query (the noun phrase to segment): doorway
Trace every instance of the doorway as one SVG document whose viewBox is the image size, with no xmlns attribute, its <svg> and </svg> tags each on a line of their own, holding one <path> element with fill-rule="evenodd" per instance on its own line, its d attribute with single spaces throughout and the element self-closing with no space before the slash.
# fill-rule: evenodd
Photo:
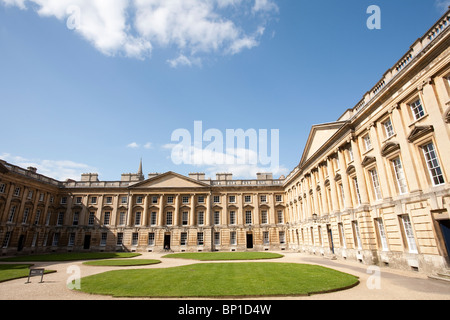
<svg viewBox="0 0 450 320">
<path fill-rule="evenodd" d="M 441 220 L 439 222 L 446 247 L 447 251 L 447 255 L 449 258 L 450 261 L 450 220 Z"/>
<path fill-rule="evenodd" d="M 166 234 L 165 233 L 164 240 L 164 250 L 170 250 L 171 241 L 171 237 L 170 233 Z"/>
<path fill-rule="evenodd" d="M 253 234 L 251 233 L 247 233 L 247 249 L 253 249 Z"/>
<path fill-rule="evenodd" d="M 328 224 L 327 227 L 328 240 L 330 249 L 333 254 L 334 254 L 334 245 L 332 232 L 331 225 Z"/>
<path fill-rule="evenodd" d="M 24 245 L 25 235 L 20 235 L 18 243 L 17 251 L 20 252 L 23 250 Z"/>
<path fill-rule="evenodd" d="M 84 242 L 84 246 L 82 247 L 86 250 L 90 249 L 91 237 L 91 235 L 85 235 Z"/>
</svg>

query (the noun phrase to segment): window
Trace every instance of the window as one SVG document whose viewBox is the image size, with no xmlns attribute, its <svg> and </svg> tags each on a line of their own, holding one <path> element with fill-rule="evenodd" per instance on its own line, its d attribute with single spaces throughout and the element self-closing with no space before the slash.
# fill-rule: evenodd
<svg viewBox="0 0 450 320">
<path fill-rule="evenodd" d="M 39 197 L 39 201 L 42 202 L 44 201 L 44 195 L 45 197 L 44 193 L 40 193 Z"/>
<path fill-rule="evenodd" d="M 237 244 L 237 240 L 236 233 L 237 232 L 234 231 L 230 232 L 230 245 L 235 245 Z"/>
<path fill-rule="evenodd" d="M 81 213 L 77 212 L 74 212 L 73 220 L 72 224 L 73 226 L 77 226 L 79 223 L 79 214 Z"/>
<path fill-rule="evenodd" d="M 117 243 L 116 241 L 117 246 L 122 246 L 123 244 L 123 232 L 122 234 L 121 232 L 117 234 Z"/>
<path fill-rule="evenodd" d="M 119 215 L 119 225 L 125 225 L 126 217 L 126 212 L 120 212 Z"/>
<path fill-rule="evenodd" d="M 204 236 L 203 232 L 198 232 L 197 235 L 197 245 L 199 246 L 203 246 L 204 242 Z"/>
<path fill-rule="evenodd" d="M 167 203 L 172 204 L 174 203 L 174 197 L 172 196 L 168 196 L 167 199 Z"/>
<path fill-rule="evenodd" d="M 368 151 L 372 149 L 372 145 L 371 141 L 370 136 L 368 133 L 367 135 L 363 137 L 364 144 L 365 146 L 365 150 Z"/>
<path fill-rule="evenodd" d="M 173 221 L 173 213 L 171 212 L 167 212 L 166 215 L 166 225 L 172 225 Z"/>
<path fill-rule="evenodd" d="M 90 212 L 89 215 L 88 221 L 88 225 L 92 226 L 93 224 L 94 226 L 95 216 L 95 212 Z"/>
<path fill-rule="evenodd" d="M 141 219 L 142 213 L 140 212 L 136 212 L 135 215 L 135 225 L 137 226 L 141 225 Z"/>
<path fill-rule="evenodd" d="M 14 216 L 17 208 L 16 206 L 12 206 L 10 210 L 10 211 L 7 222 L 11 222 L 9 223 L 13 222 Z"/>
<path fill-rule="evenodd" d="M 35 218 L 34 225 L 38 225 L 40 220 L 41 213 L 41 209 L 37 209 Z"/>
<path fill-rule="evenodd" d="M 280 231 L 279 234 L 279 238 L 280 244 L 285 244 L 286 242 L 285 236 L 285 232 L 284 231 Z"/>
<path fill-rule="evenodd" d="M 386 138 L 388 138 L 392 137 L 395 133 L 393 127 L 391 119 L 390 118 L 383 123 L 383 124 L 386 136 Z"/>
<path fill-rule="evenodd" d="M 229 196 L 229 202 L 231 203 L 235 203 L 236 201 L 236 197 L 234 196 Z"/>
<path fill-rule="evenodd" d="M 67 204 L 67 197 L 62 197 L 60 203 L 60 204 L 64 204 L 63 205 Z"/>
<path fill-rule="evenodd" d="M 220 196 L 215 196 L 217 195 L 213 196 L 213 199 L 214 203 L 220 203 Z"/>
<path fill-rule="evenodd" d="M 59 212 L 58 215 L 57 222 L 57 226 L 61 226 L 63 225 L 64 217 L 64 212 Z"/>
<path fill-rule="evenodd" d="M 205 212 L 201 211 L 199 212 L 198 213 L 198 225 L 203 225 L 204 223 L 204 213 Z"/>
<path fill-rule="evenodd" d="M 183 211 L 185 212 L 182 212 L 182 225 L 188 225 L 188 217 L 189 215 L 187 211 Z"/>
<path fill-rule="evenodd" d="M 236 216 L 235 211 L 230 211 L 230 215 L 229 213 L 230 218 L 229 221 L 230 225 L 235 225 L 236 223 Z"/>
<path fill-rule="evenodd" d="M 343 223 L 338 223 L 339 234 L 341 246 L 345 249 L 346 247 L 345 234 L 344 230 Z"/>
<path fill-rule="evenodd" d="M 6 184 L 2 183 L 1 185 L 0 183 L 0 193 L 5 193 L 6 188 Z"/>
<path fill-rule="evenodd" d="M 75 202 L 77 204 L 82 204 L 82 197 L 76 197 Z"/>
<path fill-rule="evenodd" d="M 3 240 L 2 247 L 2 248 L 6 248 L 8 247 L 11 236 L 12 231 L 8 231 L 8 233 L 7 231 Z"/>
<path fill-rule="evenodd" d="M 25 208 L 22 220 L 22 224 L 26 224 L 27 222 L 28 217 L 30 210 L 30 208 L 26 207 L 28 208 Z"/>
<path fill-rule="evenodd" d="M 155 212 L 151 212 L 150 219 L 150 223 L 152 226 L 157 224 L 157 213 Z"/>
<path fill-rule="evenodd" d="M 369 171 L 370 176 L 372 181 L 372 184 L 374 192 L 375 200 L 381 200 L 382 198 L 381 188 L 380 185 L 377 170 L 375 169 Z"/>
<path fill-rule="evenodd" d="M 252 212 L 250 211 L 246 211 L 245 214 L 245 224 L 252 224 Z"/>
<path fill-rule="evenodd" d="M 351 146 L 348 150 L 349 156 L 349 162 L 354 161 L 354 156 L 353 151 Z"/>
<path fill-rule="evenodd" d="M 408 247 L 410 253 L 418 253 L 417 247 L 412 226 L 410 219 L 408 215 L 402 215 L 401 217 L 403 228 L 404 236 L 405 236 Z"/>
<path fill-rule="evenodd" d="M 112 204 L 112 199 L 114 199 L 110 196 L 109 196 L 107 197 L 106 198 L 106 204 Z"/>
<path fill-rule="evenodd" d="M 354 242 L 357 247 L 358 250 L 360 250 L 362 249 L 362 245 L 360 235 L 359 226 L 358 221 L 353 221 L 352 224 L 353 224 L 354 238 Z"/>
<path fill-rule="evenodd" d="M 30 200 L 31 200 L 33 196 L 33 192 L 31 189 L 28 193 L 27 199 Z"/>
<path fill-rule="evenodd" d="M 282 202 L 282 195 L 277 195 L 275 196 L 276 198 L 276 202 Z"/>
<path fill-rule="evenodd" d="M 183 196 L 182 199 L 182 203 L 184 204 L 188 204 L 189 202 L 189 196 Z"/>
<path fill-rule="evenodd" d="M 268 245 L 270 243 L 269 238 L 269 233 L 268 231 L 264 231 L 263 234 L 263 241 L 264 245 Z"/>
<path fill-rule="evenodd" d="M 268 211 L 265 210 L 261 211 L 261 224 L 267 224 L 268 222 L 268 217 L 267 212 Z"/>
<path fill-rule="evenodd" d="M 154 246 L 155 244 L 155 233 L 149 233 L 148 236 L 148 246 Z"/>
<path fill-rule="evenodd" d="M 96 204 L 97 202 L 97 198 L 98 197 L 94 196 L 92 197 L 91 198 L 91 204 Z"/>
<path fill-rule="evenodd" d="M 136 246 L 138 245 L 139 235 L 138 233 L 132 233 L 132 246 Z"/>
<path fill-rule="evenodd" d="M 52 212 L 48 212 L 45 223 L 46 227 L 47 226 L 49 225 L 52 214 Z"/>
<path fill-rule="evenodd" d="M 198 203 L 204 203 L 205 201 L 205 200 L 204 196 L 198 196 Z"/>
<path fill-rule="evenodd" d="M 215 232 L 214 235 L 214 244 L 216 245 L 220 245 L 220 232 Z"/>
<path fill-rule="evenodd" d="M 136 199 L 136 204 L 142 204 L 143 202 L 143 197 L 142 196 L 138 196 Z"/>
<path fill-rule="evenodd" d="M 245 195 L 244 198 L 245 203 L 250 203 L 251 201 L 251 196 L 249 195 Z"/>
<path fill-rule="evenodd" d="M 52 242 L 52 246 L 54 247 L 58 246 L 59 242 L 60 235 L 59 233 L 55 233 L 53 236 Z"/>
<path fill-rule="evenodd" d="M 358 183 L 357 178 L 353 178 L 355 190 L 356 197 L 357 203 L 359 206 L 362 203 L 361 198 L 359 187 Z"/>
<path fill-rule="evenodd" d="M 278 222 L 280 224 L 284 223 L 284 219 L 283 212 L 282 210 L 278 210 L 277 212 Z"/>
<path fill-rule="evenodd" d="M 435 186 L 441 185 L 445 183 L 441 167 L 435 151 L 434 145 L 433 143 L 429 143 L 423 147 L 422 148 L 425 158 L 430 176 L 430 177 L 434 187 Z"/>
<path fill-rule="evenodd" d="M 35 232 L 33 236 L 32 243 L 31 242 L 31 247 L 33 247 L 33 249 L 36 245 L 36 244 L 39 234 L 38 232 Z M 69 244 L 70 246 L 70 241 L 72 237 L 72 233 L 71 235 L 71 238 L 69 238 Z M 75 234 L 73 232 L 73 238 L 75 238 Z"/>
<path fill-rule="evenodd" d="M 267 201 L 267 196 L 265 195 L 261 195 L 260 198 L 260 202 L 262 203 L 266 203 Z"/>
<path fill-rule="evenodd" d="M 388 246 L 385 229 L 383 221 L 381 218 L 377 218 L 379 219 L 375 219 L 378 230 L 379 235 L 382 249 L 384 251 L 388 251 Z"/>
<path fill-rule="evenodd" d="M 152 204 L 157 204 L 158 202 L 158 197 L 157 196 L 153 196 L 152 199 Z"/>
<path fill-rule="evenodd" d="M 187 243 L 187 234 L 186 232 L 182 232 L 181 235 L 180 241 L 180 245 L 185 246 Z"/>
<path fill-rule="evenodd" d="M 342 204 L 342 208 L 345 207 L 345 197 L 343 184 L 339 184 L 339 188 L 341 197 Z"/>
<path fill-rule="evenodd" d="M 121 204 L 127 204 L 128 202 L 128 198 L 126 196 L 122 196 L 124 197 L 121 197 Z"/>
<path fill-rule="evenodd" d="M 70 233 L 69 238 L 68 245 L 69 247 L 73 247 L 75 243 L 75 233 Z"/>
<path fill-rule="evenodd" d="M 219 225 L 220 223 L 220 211 L 215 211 L 214 214 L 214 223 L 215 225 Z"/>
<path fill-rule="evenodd" d="M 20 196 L 20 187 L 16 187 L 14 191 L 14 194 L 13 195 L 17 197 Z"/>
<path fill-rule="evenodd" d="M 109 225 L 110 223 L 110 219 L 111 213 L 109 212 L 105 212 L 104 217 L 104 225 Z"/>
<path fill-rule="evenodd" d="M 425 116 L 425 112 L 420 99 L 417 100 L 410 104 L 410 106 L 413 116 L 415 120 L 419 120 L 421 118 Z"/>
<path fill-rule="evenodd" d="M 102 233 L 101 236 L 100 246 L 104 246 L 102 247 L 106 246 L 107 240 L 107 233 Z"/>
<path fill-rule="evenodd" d="M 400 158 L 395 158 L 397 159 L 392 160 L 392 162 L 396 179 L 397 183 L 398 189 L 399 194 L 403 194 L 407 193 L 407 186 L 406 179 Z"/>
</svg>

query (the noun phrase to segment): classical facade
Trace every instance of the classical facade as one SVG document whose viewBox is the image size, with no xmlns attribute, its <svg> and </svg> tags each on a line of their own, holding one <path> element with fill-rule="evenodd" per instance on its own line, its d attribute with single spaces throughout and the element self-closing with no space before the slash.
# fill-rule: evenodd
<svg viewBox="0 0 450 320">
<path fill-rule="evenodd" d="M 347 110 L 337 121 L 313 126 L 299 164 L 288 176 L 277 179 L 270 174 L 258 174 L 255 180 L 233 180 L 231 174 L 218 174 L 213 181 L 200 172 L 187 177 L 171 172 L 143 176 L 141 165 L 137 174 L 123 174 L 120 181 L 99 181 L 97 174 L 83 174 L 80 181 L 57 181 L 39 174 L 35 168 L 24 169 L 0 160 L 0 237 L 2 254 L 95 250 L 100 251 L 196 251 L 293 250 L 340 259 L 349 259 L 365 263 L 432 272 L 446 270 L 450 264 L 450 30 L 450 10 L 422 37 L 417 40 L 406 53 L 363 98 L 355 107 Z"/>
</svg>

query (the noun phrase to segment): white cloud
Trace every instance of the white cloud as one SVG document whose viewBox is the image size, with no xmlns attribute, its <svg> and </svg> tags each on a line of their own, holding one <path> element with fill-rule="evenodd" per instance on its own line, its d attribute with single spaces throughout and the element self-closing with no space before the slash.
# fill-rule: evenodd
<svg viewBox="0 0 450 320">
<path fill-rule="evenodd" d="M 0 0 L 6 6 L 16 6 L 22 9 L 33 7 L 41 17 L 54 17 L 65 22 L 68 28 L 79 34 L 101 52 L 107 56 L 122 55 L 133 58 L 144 59 L 150 56 L 155 45 L 162 48 L 172 48 L 178 51 L 178 58 L 167 61 L 172 67 L 198 65 L 200 64 L 198 55 L 219 54 L 236 54 L 242 51 L 257 46 L 270 14 L 279 12 L 274 0 L 127 0 Z"/>
<path fill-rule="evenodd" d="M 31 159 L 27 159 L 20 156 L 12 155 L 8 153 L 0 154 L 0 159 L 4 160 L 14 165 L 24 168 L 33 167 L 38 169 L 37 173 L 41 174 L 60 181 L 64 181 L 67 179 L 79 180 L 82 173 L 98 172 L 96 168 L 93 167 L 86 164 L 74 162 L 69 160 L 53 160 Z"/>
<path fill-rule="evenodd" d="M 144 146 L 145 149 L 151 149 L 152 147 L 152 143 L 151 142 L 147 142 Z"/>
<path fill-rule="evenodd" d="M 137 143 L 135 142 L 131 142 L 133 143 L 128 144 L 127 147 L 128 148 L 136 149 L 140 147 L 141 146 Z"/>
<path fill-rule="evenodd" d="M 435 0 L 435 6 L 444 13 L 447 11 L 450 5 L 450 0 Z"/>
<path fill-rule="evenodd" d="M 258 155 L 255 151 L 249 149 L 235 148 L 228 149 L 223 152 L 207 149 L 202 149 L 191 146 L 187 149 L 176 149 L 181 146 L 177 144 L 167 144 L 162 146 L 162 149 L 171 150 L 171 156 L 169 157 L 175 165 L 185 164 L 193 166 L 202 170 L 209 176 L 213 176 L 217 173 L 222 173 L 226 172 L 233 173 L 234 178 L 251 179 L 255 179 L 258 172 L 270 172 L 274 174 L 274 178 L 282 175 L 286 175 L 290 172 L 286 167 L 278 165 L 276 162 L 266 166 L 260 165 Z"/>
</svg>

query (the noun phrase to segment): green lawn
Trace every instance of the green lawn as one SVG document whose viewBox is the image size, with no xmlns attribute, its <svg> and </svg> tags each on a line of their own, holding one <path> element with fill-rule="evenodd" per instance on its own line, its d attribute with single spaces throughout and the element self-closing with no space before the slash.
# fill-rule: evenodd
<svg viewBox="0 0 450 320">
<path fill-rule="evenodd" d="M 359 283 L 357 277 L 320 266 L 287 263 L 249 262 L 241 263 L 220 263 L 198 264 L 172 268 L 121 270 L 107 272 L 87 277 L 81 279 L 81 291 L 93 294 L 109 295 L 119 297 L 230 297 L 263 296 L 305 295 L 333 291 L 353 286 Z"/>
<path fill-rule="evenodd" d="M 36 262 L 59 261 L 66 261 L 89 260 L 101 259 L 124 258 L 130 258 L 142 255 L 138 253 L 120 253 L 112 252 L 114 253 L 100 252 L 93 252 L 91 253 L 69 253 L 47 254 L 38 255 L 20 256 L 1 259 L 0 258 L 0 262 Z"/>
<path fill-rule="evenodd" d="M 175 258 L 190 259 L 204 261 L 232 260 L 250 260 L 271 259 L 282 258 L 284 255 L 274 253 L 262 252 L 198 252 L 196 253 L 183 253 L 171 254 L 163 256 L 163 258 Z"/>
<path fill-rule="evenodd" d="M 3 282 L 20 278 L 27 278 L 29 274 L 29 268 L 33 265 L 27 264 L 4 264 L 0 265 L 0 283 Z M 45 273 L 51 273 L 56 271 L 46 270 Z M 45 280 L 45 275 L 44 277 L 44 282 Z M 39 280 L 40 282 L 40 276 L 39 278 L 38 276 Z"/>
<path fill-rule="evenodd" d="M 161 263 L 161 261 L 160 260 L 140 259 L 122 259 L 118 260 L 104 260 L 88 261 L 83 263 L 83 264 L 93 266 L 136 266 L 149 265 Z"/>
</svg>

